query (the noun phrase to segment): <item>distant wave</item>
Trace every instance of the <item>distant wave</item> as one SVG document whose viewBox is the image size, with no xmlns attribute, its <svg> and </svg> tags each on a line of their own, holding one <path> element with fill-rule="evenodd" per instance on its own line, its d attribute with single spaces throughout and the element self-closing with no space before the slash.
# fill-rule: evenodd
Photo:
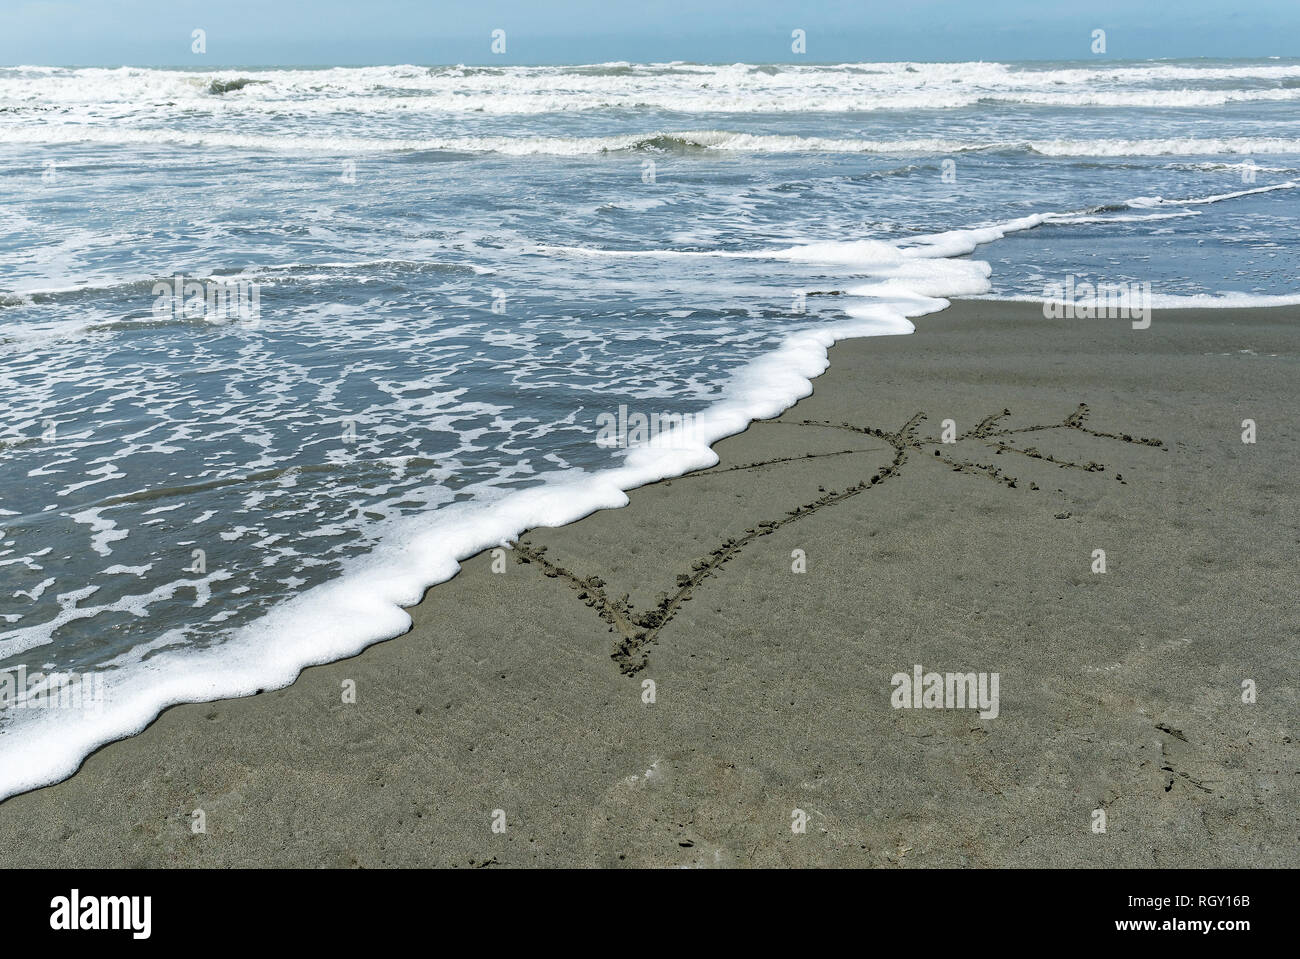
<svg viewBox="0 0 1300 959">
<path fill-rule="evenodd" d="M 265 83 L 266 81 L 252 79 L 244 77 L 226 81 L 218 80 L 213 80 L 208 87 L 208 92 L 213 94 L 220 95 L 241 90 L 252 84 L 256 84 Z"/>
<path fill-rule="evenodd" d="M 127 67 L 114 69 L 30 67 L 0 68 L 0 109 L 61 107 L 86 120 L 176 108 L 209 114 L 269 113 L 290 115 L 420 113 L 530 114 L 646 108 L 683 113 L 779 113 L 949 110 L 996 104 L 1075 108 L 1211 108 L 1234 102 L 1300 102 L 1300 63 L 1177 64 L 1157 63 L 1087 67 L 1054 67 L 985 63 L 876 63 L 825 65 L 777 64 L 768 65 L 634 64 L 622 62 L 582 66 L 424 67 L 410 65 L 320 69 L 288 69 L 203 72 Z"/>
<path fill-rule="evenodd" d="M 0 82 L 0 104 L 8 111 L 63 109 L 76 112 L 79 119 L 95 119 L 126 110 L 145 115 L 167 106 L 182 105 L 187 113 L 205 113 L 222 117 L 243 114 L 300 116 L 462 114 L 530 115 L 636 109 L 650 109 L 683 114 L 748 114 L 901 112 L 917 110 L 956 110 L 990 105 L 1035 106 L 1068 109 L 1080 108 L 1181 109 L 1216 107 L 1239 102 L 1300 102 L 1300 86 L 1247 89 L 1101 91 L 1080 89 L 999 91 L 973 87 L 847 90 L 826 86 L 761 89 L 737 88 L 656 89 L 626 84 L 625 89 L 567 90 L 526 89 L 377 92 L 367 94 L 337 93 L 307 100 L 305 92 L 279 90 L 266 81 L 238 78 L 212 81 L 166 94 L 145 90 L 128 97 L 118 93 L 99 98 L 60 98 L 33 104 L 31 97 L 7 96 Z"/>
<path fill-rule="evenodd" d="M 616 152 L 708 150 L 761 153 L 854 153 L 929 156 L 981 151 L 1029 152 L 1055 157 L 1198 156 L 1300 153 L 1300 137 L 1252 137 L 1055 140 L 961 140 L 944 138 L 874 139 L 806 137 L 708 130 L 584 137 L 526 136 L 471 136 L 420 138 L 344 137 L 204 132 L 174 129 L 135 129 L 75 124 L 44 124 L 40 125 L 0 127 L 0 143 L 56 144 L 84 142 L 127 145 L 165 145 L 334 154 L 410 151 L 414 152 L 491 153 L 513 156 L 538 155 L 577 156 Z"/>
<path fill-rule="evenodd" d="M 1068 225 L 1157 219 L 1195 214 L 1188 212 L 1155 214 L 1123 215 L 1127 210 L 1146 210 L 1152 207 L 1208 205 L 1249 195 L 1300 188 L 1300 182 L 1289 182 L 1210 196 L 1167 200 L 1161 197 L 1136 197 L 1125 201 L 1071 211 L 1037 213 L 985 226 L 963 228 L 912 237 L 905 241 L 854 240 L 821 242 L 792 247 L 752 250 L 620 250 L 583 247 L 539 246 L 538 253 L 583 256 L 667 258 L 676 257 L 708 257 L 785 260 L 803 260 L 835 264 L 871 264 L 878 275 L 883 275 L 908 259 L 951 258 L 971 253 L 979 246 L 1001 238 L 1009 233 L 1020 232 L 1055 223 Z"/>
<path fill-rule="evenodd" d="M 186 278 L 203 282 L 227 282 L 234 281 L 283 282 L 286 276 L 308 271 L 330 271 L 339 277 L 357 271 L 368 277 L 374 277 L 377 271 L 482 275 L 493 271 L 474 265 L 435 261 L 385 258 L 356 261 L 329 261 L 317 263 L 298 262 L 294 263 L 251 265 L 243 267 L 201 271 Z M 172 284 L 175 275 L 162 276 L 105 278 L 100 280 L 70 286 L 50 287 L 27 287 L 6 291 L 0 290 L 0 307 L 9 307 L 74 301 L 81 297 L 112 293 L 122 297 L 151 295 L 156 283 Z"/>
</svg>

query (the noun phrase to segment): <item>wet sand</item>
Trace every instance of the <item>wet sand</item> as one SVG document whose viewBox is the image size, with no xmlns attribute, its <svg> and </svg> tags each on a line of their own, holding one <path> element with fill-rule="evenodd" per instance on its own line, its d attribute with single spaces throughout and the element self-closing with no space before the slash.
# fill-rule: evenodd
<svg viewBox="0 0 1300 959">
<path fill-rule="evenodd" d="M 633 491 L 629 507 L 527 534 L 498 574 L 485 553 L 413 609 L 413 630 L 347 661 L 307 670 L 293 686 L 246 699 L 171 708 L 139 736 L 100 749 L 69 781 L 0 803 L 0 845 L 10 866 L 1262 866 L 1300 865 L 1300 755 L 1295 746 L 1300 620 L 1296 575 L 1299 534 L 1300 308 L 1157 312 L 1147 331 L 1121 320 L 1047 321 L 1035 305 L 966 301 L 917 321 L 917 334 L 841 342 L 810 398 L 718 445 L 717 468 Z M 997 718 L 965 708 L 893 708 L 891 676 L 924 671 L 999 674 Z M 1257 443 L 1241 442 L 1245 418 L 1257 422 Z M 1106 573 L 1093 572 L 1096 549 L 1105 550 Z"/>
</svg>

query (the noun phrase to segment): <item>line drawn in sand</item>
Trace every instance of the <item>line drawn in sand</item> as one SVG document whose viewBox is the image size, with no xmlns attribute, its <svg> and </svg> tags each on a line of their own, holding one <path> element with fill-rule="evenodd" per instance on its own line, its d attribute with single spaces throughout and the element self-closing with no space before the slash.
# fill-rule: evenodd
<svg viewBox="0 0 1300 959">
<path fill-rule="evenodd" d="M 1020 488 L 1020 481 L 994 465 L 951 458 L 942 452 L 942 439 L 917 436 L 921 423 L 927 419 L 925 412 L 917 412 L 896 431 L 806 419 L 794 425 L 851 431 L 881 439 L 894 449 L 893 460 L 867 478 L 843 490 L 828 490 L 813 501 L 790 510 L 780 519 L 758 523 L 738 536 L 726 539 L 705 557 L 694 562 L 689 571 L 677 575 L 673 590 L 662 594 L 656 607 L 634 614 L 626 592 L 614 598 L 606 581 L 597 575 L 583 577 L 546 559 L 546 546 L 535 546 L 523 537 L 514 548 L 516 563 L 538 566 L 547 577 L 565 580 L 617 636 L 611 656 L 624 675 L 634 675 L 649 666 L 648 648 L 657 642 L 659 634 L 708 578 L 757 539 L 899 476 L 911 454 L 934 447 L 934 456 L 921 459 L 939 461 L 953 471 L 983 477 L 1012 489 Z M 1095 461 L 1079 462 L 1057 458 L 1032 446 L 1015 446 L 1010 440 L 1021 435 L 1071 429 L 1102 439 L 1168 450 L 1161 440 L 1095 430 L 1086 425 L 1091 409 L 1083 402 L 1060 423 L 1000 429 L 999 422 L 1012 413 L 1008 408 L 985 417 L 973 428 L 957 436 L 956 441 L 975 440 L 998 455 L 1012 453 L 1068 469 L 1101 474 L 1107 467 Z M 696 471 L 675 480 L 862 452 L 879 451 L 880 447 L 771 459 L 747 465 Z M 1037 483 L 1029 482 L 1028 490 L 1039 490 Z M 1126 483 L 1121 474 L 1115 473 L 1115 480 Z"/>
</svg>

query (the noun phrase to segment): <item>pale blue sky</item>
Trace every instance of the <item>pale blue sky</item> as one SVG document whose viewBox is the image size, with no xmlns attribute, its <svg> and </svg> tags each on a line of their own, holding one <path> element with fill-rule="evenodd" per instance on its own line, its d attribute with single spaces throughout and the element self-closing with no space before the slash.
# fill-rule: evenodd
<svg viewBox="0 0 1300 959">
<path fill-rule="evenodd" d="M 177 66 L 435 63 L 528 63 L 689 60 L 707 62 L 1020 59 L 1092 59 L 1091 30 L 1105 28 L 1109 58 L 1287 56 L 1300 55 L 1300 0 L 807 0 L 305 0 L 0 0 L 0 64 L 173 65 Z M 488 35 L 495 27 L 507 30 L 507 54 L 493 56 Z M 807 54 L 800 58 L 791 53 L 790 34 L 797 27 L 807 32 Z M 192 29 L 207 30 L 207 54 L 199 57 L 190 51 Z"/>
</svg>

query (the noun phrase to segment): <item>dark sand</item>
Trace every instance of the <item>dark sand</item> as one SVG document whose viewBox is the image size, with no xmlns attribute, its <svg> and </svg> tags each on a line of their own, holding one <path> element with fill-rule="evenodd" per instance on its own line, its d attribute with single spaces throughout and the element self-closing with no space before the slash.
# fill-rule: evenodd
<svg viewBox="0 0 1300 959">
<path fill-rule="evenodd" d="M 170 709 L 141 735 L 102 749 L 71 780 L 0 804 L 0 845 L 7 865 L 118 866 L 677 866 L 1294 866 L 1300 863 L 1300 757 L 1295 744 L 1300 623 L 1297 595 L 1300 309 L 1160 312 L 1145 332 L 1122 320 L 1044 321 L 1037 306 L 968 302 L 917 321 L 917 335 L 842 342 L 812 395 L 780 417 L 720 443 L 716 469 L 633 492 L 630 506 L 525 537 L 546 556 L 494 575 L 484 554 L 413 609 L 414 630 L 348 661 L 309 670 L 290 688 L 250 698 Z M 891 676 L 920 662 L 927 670 L 1000 673 L 1000 716 L 981 720 L 973 711 L 891 709 Z M 700 579 L 662 628 L 624 627 L 690 574 Z M 607 582 L 586 598 L 561 569 Z M 965 437 L 953 446 L 936 442 L 947 417 Z M 1241 443 L 1241 421 L 1258 422 L 1258 444 Z M 1107 574 L 1089 571 L 1096 548 L 1106 550 Z M 806 834 L 790 830 L 794 808 L 808 813 Z M 806 551 L 807 573 L 791 573 L 793 549 Z M 340 701 L 343 681 L 356 681 L 357 704 Z M 642 703 L 642 680 L 655 680 L 657 703 Z M 190 832 L 194 809 L 205 812 L 207 834 Z M 1241 702 L 1245 679 L 1258 684 L 1258 702 Z M 506 832 L 492 832 L 493 810 L 505 810 Z M 1097 808 L 1105 809 L 1107 832 L 1092 831 Z"/>
</svg>

